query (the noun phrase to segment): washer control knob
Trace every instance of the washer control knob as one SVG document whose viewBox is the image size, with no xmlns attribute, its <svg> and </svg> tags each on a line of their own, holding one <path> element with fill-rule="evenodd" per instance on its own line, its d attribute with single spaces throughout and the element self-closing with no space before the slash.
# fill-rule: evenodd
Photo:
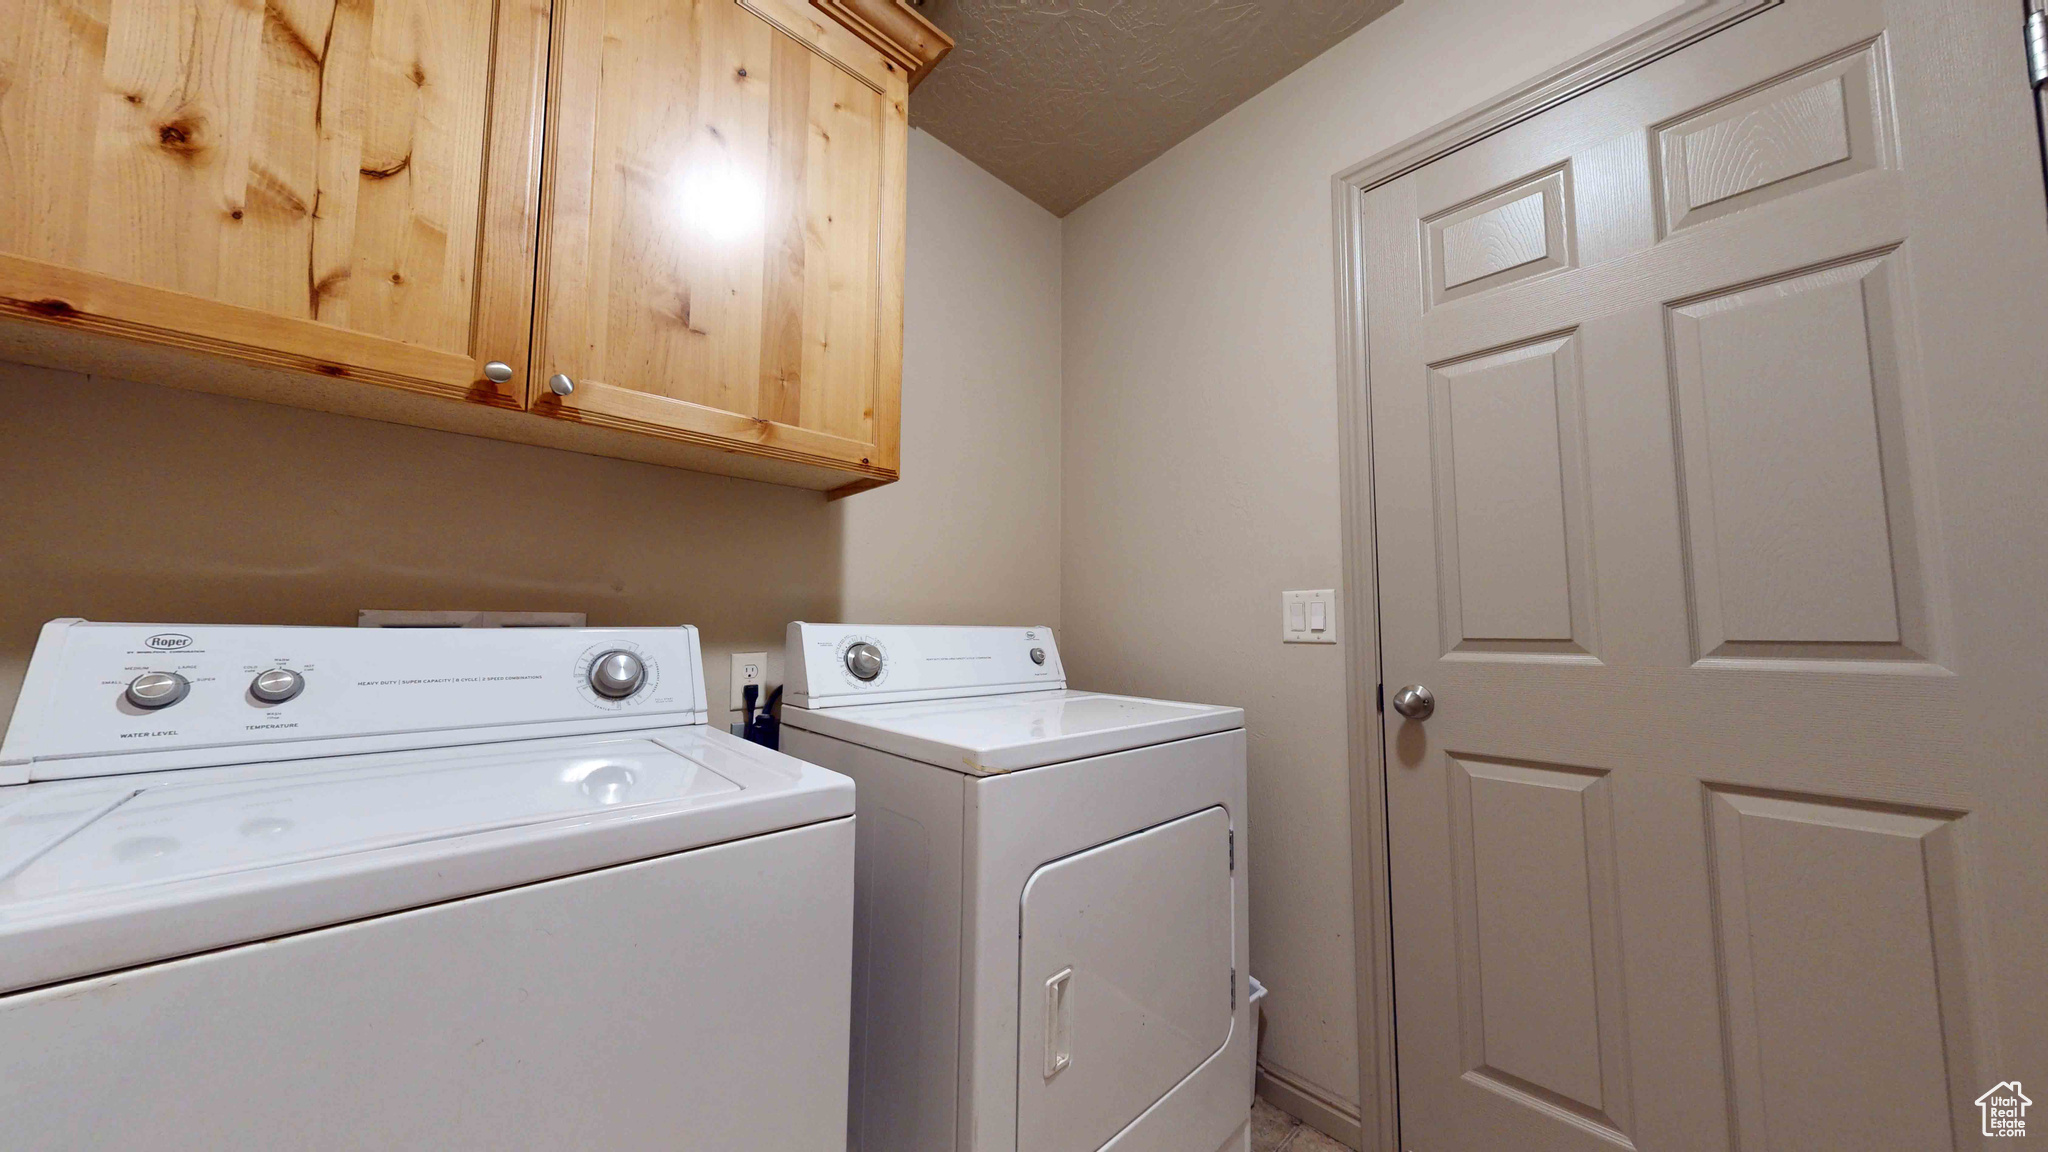
<svg viewBox="0 0 2048 1152">
<path fill-rule="evenodd" d="M 271 704 L 280 704 L 291 700 L 301 693 L 304 687 L 303 677 L 293 670 L 282 668 L 272 668 L 257 675 L 250 685 L 249 694 L 259 701 Z"/>
<path fill-rule="evenodd" d="M 860 681 L 870 682 L 876 679 L 882 670 L 883 660 L 879 647 L 871 643 L 863 642 L 854 645 L 847 650 L 844 659 L 845 665 L 850 674 Z"/>
<path fill-rule="evenodd" d="M 621 699 L 632 695 L 644 682 L 644 666 L 639 657 L 629 651 L 613 650 L 600 655 L 591 666 L 588 678 L 592 688 L 600 695 L 610 699 Z"/>
<path fill-rule="evenodd" d="M 184 699 L 189 690 L 189 681 L 180 674 L 167 672 L 147 672 L 135 677 L 126 688 L 125 699 L 136 708 L 152 710 L 171 706 Z"/>
<path fill-rule="evenodd" d="M 1030 650 L 1029 655 L 1034 664 L 1042 666 L 1046 661 L 1046 654 L 1044 649 L 1035 647 Z"/>
</svg>

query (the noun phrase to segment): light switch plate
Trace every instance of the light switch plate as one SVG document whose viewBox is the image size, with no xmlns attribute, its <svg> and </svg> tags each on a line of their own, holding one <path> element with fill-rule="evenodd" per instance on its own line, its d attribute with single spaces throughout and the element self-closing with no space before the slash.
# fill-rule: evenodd
<svg viewBox="0 0 2048 1152">
<path fill-rule="evenodd" d="M 1282 592 L 1282 638 L 1284 643 L 1312 643 L 1335 644 L 1337 639 L 1336 594 L 1333 589 Z"/>
<path fill-rule="evenodd" d="M 736 710 L 744 708 L 743 689 L 748 684 L 758 685 L 762 690 L 757 694 L 757 706 L 766 699 L 766 686 L 767 660 L 765 652 L 736 652 L 731 654 L 730 697 L 729 708 Z"/>
</svg>

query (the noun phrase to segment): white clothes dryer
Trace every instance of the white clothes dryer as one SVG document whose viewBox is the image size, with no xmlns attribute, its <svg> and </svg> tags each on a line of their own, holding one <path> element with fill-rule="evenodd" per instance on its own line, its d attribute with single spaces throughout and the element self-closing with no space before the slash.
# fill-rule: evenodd
<svg viewBox="0 0 2048 1152">
<path fill-rule="evenodd" d="M 1245 746 L 1241 709 L 1070 691 L 1048 628 L 869 627 L 792 623 L 787 635 L 783 750 L 854 778 L 859 806 L 849 1146 L 862 1152 L 1197 1152 L 1248 1148 L 1254 1037 L 1247 984 L 1247 892 L 1244 866 Z"/>
<path fill-rule="evenodd" d="M 44 627 L 0 755 L 0 1137 L 7 1148 L 803 1149 L 824 1152 L 844 1146 L 854 834 L 849 780 L 710 728 L 695 629 L 429 630 L 133 625 L 61 620 Z"/>
</svg>

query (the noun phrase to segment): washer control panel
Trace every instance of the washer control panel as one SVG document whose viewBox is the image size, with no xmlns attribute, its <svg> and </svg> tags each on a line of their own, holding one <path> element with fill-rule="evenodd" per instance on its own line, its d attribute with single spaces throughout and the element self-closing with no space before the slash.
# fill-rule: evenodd
<svg viewBox="0 0 2048 1152">
<path fill-rule="evenodd" d="M 489 740 L 478 729 L 515 726 L 520 734 L 616 729 L 629 717 L 647 717 L 628 726 L 702 723 L 706 712 L 696 629 L 387 629 L 136 625 L 57 621 L 44 628 L 0 755 L 0 780 L 41 779 L 329 753 L 333 741 L 381 740 L 402 748 Z M 292 752 L 247 750 L 287 742 Z"/>
<path fill-rule="evenodd" d="M 997 694 L 1066 687 L 1052 631 L 1047 628 L 820 625 L 800 622 L 790 625 L 786 639 L 787 700 L 804 708 Z"/>
</svg>

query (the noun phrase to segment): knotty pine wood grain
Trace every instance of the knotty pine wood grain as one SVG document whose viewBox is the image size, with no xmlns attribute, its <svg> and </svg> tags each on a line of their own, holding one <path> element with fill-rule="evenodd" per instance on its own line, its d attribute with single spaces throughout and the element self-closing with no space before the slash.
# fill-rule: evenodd
<svg viewBox="0 0 2048 1152">
<path fill-rule="evenodd" d="M 656 3 L 651 0 L 577 0 L 558 4 L 551 106 L 554 147 L 545 186 L 542 288 L 533 374 L 535 411 L 608 425 L 711 434 L 736 426 L 740 444 L 822 454 L 855 467 L 894 470 L 894 394 L 900 383 L 900 239 L 904 156 L 892 122 L 900 117 L 905 83 L 871 49 L 775 0 Z M 576 380 L 577 392 L 554 399 L 537 383 L 557 371 Z M 705 198 L 732 213 L 701 212 Z"/>
<path fill-rule="evenodd" d="M 320 0 L 105 0 L 94 6 L 47 0 L 0 1 L 0 63 L 11 95 L 0 102 L 0 122 L 10 146 L 0 152 L 0 186 L 23 191 L 0 208 L 0 251 L 144 285 L 452 352 L 469 351 L 493 12 L 490 0 L 384 0 L 376 5 Z"/>
<path fill-rule="evenodd" d="M 954 39 L 916 11 L 907 0 L 811 0 L 814 7 L 824 11 L 884 54 L 892 64 L 903 68 L 908 75 L 908 86 L 913 90 L 955 46 Z"/>
<path fill-rule="evenodd" d="M 615 455 L 620 431 L 713 450 L 693 455 L 650 446 L 648 453 L 745 475 L 733 454 L 806 463 L 805 481 L 887 482 L 896 471 L 906 124 L 903 75 L 846 29 L 792 0 L 704 0 L 697 6 L 531 0 L 271 0 L 102 0 L 96 5 L 0 0 L 0 184 L 14 194 L 0 199 L 0 326 L 62 326 L 80 339 L 11 334 L 23 346 L 157 365 L 190 387 L 210 355 L 253 396 L 332 409 L 390 411 L 435 427 L 450 423 L 413 405 L 347 400 L 304 379 L 384 387 L 584 424 Z M 745 174 L 773 172 L 744 255 L 679 228 L 669 174 L 706 150 Z M 582 388 L 566 405 L 538 384 L 565 361 Z M 486 434 L 553 444 L 540 425 L 490 423 Z M 171 358 L 116 355 L 105 338 L 180 350 Z M 541 169 L 546 132 L 584 161 Z M 535 267 L 550 251 L 576 254 L 550 265 L 537 300 Z M 481 378 L 489 359 L 513 366 L 505 385 Z"/>
<path fill-rule="evenodd" d="M 12 322 L 0 313 L 0 360 L 74 371 L 121 380 L 147 381 L 174 387 L 587 454 L 625 459 L 838 494 L 852 485 L 872 487 L 893 482 L 895 474 L 815 461 L 813 455 L 750 446 L 720 434 L 693 434 L 665 428 L 652 435 L 646 427 L 547 418 L 537 413 L 478 403 L 460 403 L 401 387 L 366 387 L 358 378 L 306 373 L 219 355 L 216 349 L 192 350 L 172 344 L 146 342 L 86 327 Z"/>
</svg>

